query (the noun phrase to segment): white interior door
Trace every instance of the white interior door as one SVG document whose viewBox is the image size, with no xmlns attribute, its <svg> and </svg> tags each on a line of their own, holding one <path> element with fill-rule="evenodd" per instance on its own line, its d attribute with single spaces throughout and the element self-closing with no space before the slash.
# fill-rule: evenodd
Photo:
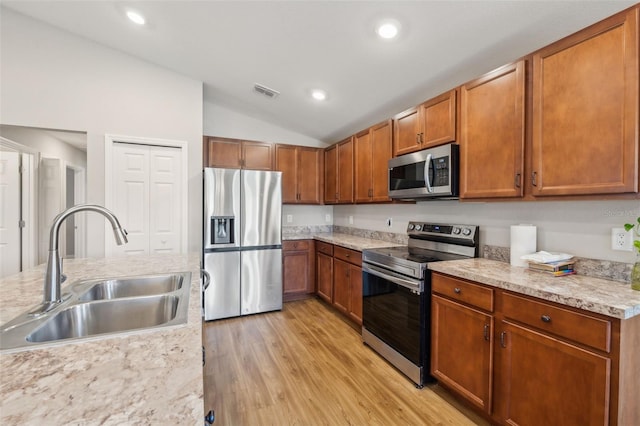
<svg viewBox="0 0 640 426">
<path fill-rule="evenodd" d="M 181 153 L 179 148 L 156 147 L 150 146 L 149 151 L 150 170 L 149 179 L 149 245 L 151 253 L 181 253 L 181 248 L 182 222 L 181 213 L 182 209 L 181 194 Z"/>
<path fill-rule="evenodd" d="M 62 167 L 61 160 L 57 158 L 42 158 L 40 162 L 39 181 L 40 179 L 39 192 L 39 235 L 39 263 L 43 263 L 47 261 L 48 257 L 49 241 L 50 237 L 49 234 L 51 226 L 55 217 L 64 210 L 64 177 L 62 171 Z M 65 248 L 65 224 L 63 223 L 60 230 L 59 237 L 59 248 Z"/>
<path fill-rule="evenodd" d="M 120 246 L 113 245 L 113 254 L 180 253 L 183 236 L 183 223 L 182 156 L 181 149 L 177 148 L 121 143 L 113 143 L 113 190 L 112 199 L 114 212 L 128 233 L 128 244 Z"/>
<path fill-rule="evenodd" d="M 16 273 L 20 272 L 21 268 L 21 264 L 20 255 L 21 251 L 19 222 L 21 217 L 20 212 L 20 206 L 21 202 L 20 193 L 20 172 L 19 174 L 20 161 L 18 152 L 10 151 L 0 150 L 0 260 L 0 278 Z"/>
<path fill-rule="evenodd" d="M 113 206 L 112 210 L 119 220 L 121 225 L 128 233 L 128 243 L 120 246 L 113 243 L 113 255 L 134 254 L 149 254 L 149 149 L 145 146 L 116 143 L 113 148 Z M 105 237 L 108 241 L 112 241 L 113 237 L 108 232 Z"/>
</svg>

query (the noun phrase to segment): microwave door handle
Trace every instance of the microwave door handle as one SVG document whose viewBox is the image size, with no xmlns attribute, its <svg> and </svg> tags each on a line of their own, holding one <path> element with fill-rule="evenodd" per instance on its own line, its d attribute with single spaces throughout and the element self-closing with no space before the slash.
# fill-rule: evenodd
<svg viewBox="0 0 640 426">
<path fill-rule="evenodd" d="M 431 193 L 433 192 L 433 188 L 431 183 L 429 170 L 432 162 L 432 154 L 429 153 L 425 161 L 424 173 L 424 177 L 426 186 L 428 192 Z"/>
<path fill-rule="evenodd" d="M 415 282 L 390 275 L 386 273 L 375 267 L 364 264 L 363 263 L 362 268 L 363 272 L 366 272 L 378 277 L 382 278 L 406 288 L 416 291 L 422 291 L 421 287 L 419 282 Z"/>
</svg>

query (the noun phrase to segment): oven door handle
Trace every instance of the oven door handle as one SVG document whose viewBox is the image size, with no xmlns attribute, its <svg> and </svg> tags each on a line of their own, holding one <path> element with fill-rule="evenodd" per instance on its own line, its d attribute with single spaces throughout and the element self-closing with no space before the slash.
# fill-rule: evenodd
<svg viewBox="0 0 640 426">
<path fill-rule="evenodd" d="M 422 281 L 415 280 L 411 280 L 398 276 L 392 272 L 383 270 L 374 266 L 363 263 L 362 266 L 362 271 L 387 280 L 394 283 L 419 293 L 421 293 L 424 291 Z"/>
</svg>

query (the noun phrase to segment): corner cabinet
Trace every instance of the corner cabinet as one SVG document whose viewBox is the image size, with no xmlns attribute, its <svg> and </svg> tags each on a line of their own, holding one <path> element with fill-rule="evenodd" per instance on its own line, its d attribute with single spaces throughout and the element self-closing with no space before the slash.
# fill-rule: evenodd
<svg viewBox="0 0 640 426">
<path fill-rule="evenodd" d="M 324 202 L 330 204 L 353 203 L 354 199 L 354 147 L 353 138 L 350 137 L 326 149 L 324 154 L 325 168 L 325 179 Z"/>
<path fill-rule="evenodd" d="M 283 276 L 283 301 L 285 302 L 304 298 L 312 296 L 315 291 L 314 276 L 315 278 L 315 263 L 314 240 L 296 240 L 294 241 L 283 241 L 282 248 Z"/>
<path fill-rule="evenodd" d="M 525 112 L 526 64 L 524 60 L 502 67 L 464 85 L 460 89 L 460 190 L 460 198 L 511 198 L 523 196 L 524 153 L 525 139 Z"/>
<path fill-rule="evenodd" d="M 533 55 L 533 117 L 531 185 L 533 196 L 627 193 L 638 191 L 638 138 L 639 80 L 638 21 L 639 9 L 636 7 L 611 17 L 540 50 Z"/>
<path fill-rule="evenodd" d="M 463 398 L 472 406 L 490 416 L 493 421 L 505 425 L 621 425 L 640 424 L 637 396 L 640 389 L 640 362 L 636 354 L 640 338 L 640 316 L 623 320 L 568 307 L 434 272 L 432 276 L 432 373 L 444 387 Z"/>
<path fill-rule="evenodd" d="M 263 170 L 269 171 L 274 169 L 274 151 L 273 144 L 264 142 L 249 141 L 217 137 L 203 136 L 203 167 L 210 167 L 233 168 L 240 169 Z"/>
<path fill-rule="evenodd" d="M 322 204 L 322 191 L 323 173 L 322 169 L 323 153 L 321 149 L 309 147 L 277 144 L 275 150 L 276 170 L 283 172 L 282 183 L 282 196 L 284 204 Z"/>
<path fill-rule="evenodd" d="M 393 120 L 394 132 L 394 138 L 393 157 L 454 141 L 456 140 L 456 90 L 454 89 L 437 97 L 425 102 L 417 107 L 405 111 L 395 116 Z"/>
<path fill-rule="evenodd" d="M 388 194 L 388 162 L 392 157 L 392 121 L 388 120 L 359 133 L 354 136 L 355 166 L 355 203 L 381 202 L 390 201 Z"/>
</svg>

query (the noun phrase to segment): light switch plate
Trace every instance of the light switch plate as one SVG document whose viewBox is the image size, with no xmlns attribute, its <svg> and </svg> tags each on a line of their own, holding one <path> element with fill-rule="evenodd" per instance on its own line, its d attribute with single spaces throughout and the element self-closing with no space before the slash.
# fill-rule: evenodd
<svg viewBox="0 0 640 426">
<path fill-rule="evenodd" d="M 292 223 L 293 221 L 293 216 L 291 214 L 287 214 L 289 215 L 286 215 L 286 219 L 287 223 Z"/>
<path fill-rule="evenodd" d="M 353 218 L 353 216 L 349 216 L 348 220 L 349 222 L 349 224 L 353 224 L 354 223 Z"/>
</svg>

